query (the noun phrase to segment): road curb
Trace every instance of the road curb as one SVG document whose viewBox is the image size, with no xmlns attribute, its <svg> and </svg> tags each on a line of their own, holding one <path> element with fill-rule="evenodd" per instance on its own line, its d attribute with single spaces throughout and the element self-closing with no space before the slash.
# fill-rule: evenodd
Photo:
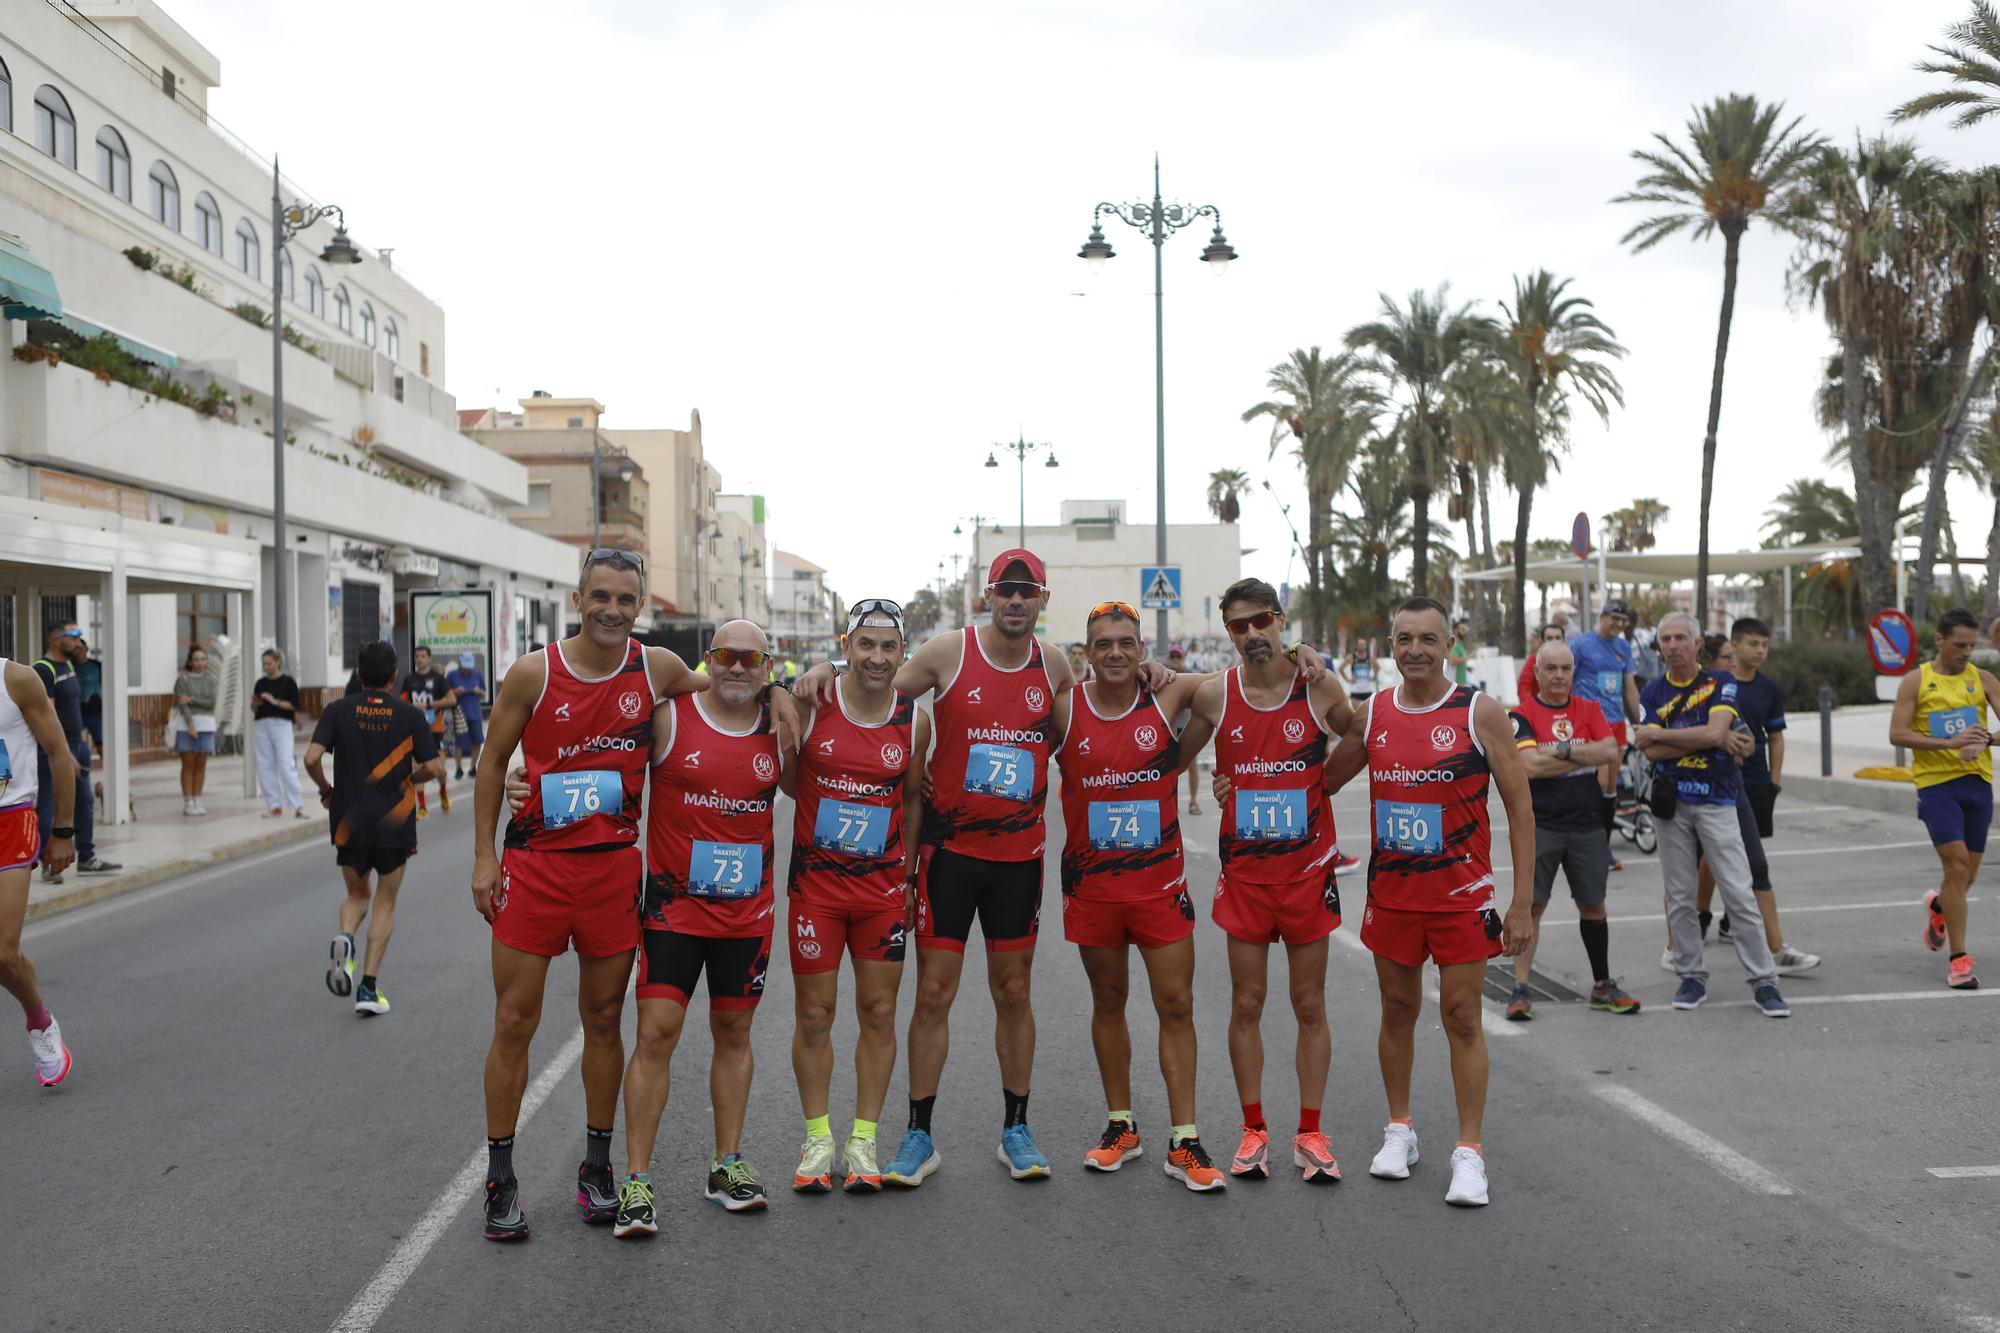
<svg viewBox="0 0 2000 1333">
<path fill-rule="evenodd" d="M 1913 815 L 1915 811 L 1915 789 L 1910 784 L 1787 774 L 1783 787 L 1784 794 L 1810 800 L 1849 805 L 1894 814 Z"/>
<path fill-rule="evenodd" d="M 31 921 L 120 896 L 196 871 L 241 859 L 275 847 L 309 841 L 325 833 L 323 821 L 313 820 L 308 827 L 292 827 L 221 846 L 204 858 L 181 858 L 99 881 L 82 883 L 28 904 L 25 919 Z"/>
</svg>

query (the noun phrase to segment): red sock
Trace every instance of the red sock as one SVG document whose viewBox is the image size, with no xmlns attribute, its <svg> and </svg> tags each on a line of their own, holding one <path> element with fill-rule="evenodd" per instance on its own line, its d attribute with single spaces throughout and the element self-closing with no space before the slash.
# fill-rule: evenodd
<svg viewBox="0 0 2000 1333">
<path fill-rule="evenodd" d="M 53 1024 L 54 1020 L 46 1006 L 42 1005 L 27 1015 L 27 1030 L 32 1031 L 44 1031 Z"/>
<path fill-rule="evenodd" d="M 1320 1132 L 1320 1108 L 1314 1107 L 1302 1107 L 1299 1114 L 1299 1126 L 1298 1133 L 1302 1135 Z"/>
<path fill-rule="evenodd" d="M 1263 1130 L 1267 1128 L 1260 1101 L 1243 1103 L 1243 1122 L 1246 1129 L 1257 1130 Z"/>
</svg>

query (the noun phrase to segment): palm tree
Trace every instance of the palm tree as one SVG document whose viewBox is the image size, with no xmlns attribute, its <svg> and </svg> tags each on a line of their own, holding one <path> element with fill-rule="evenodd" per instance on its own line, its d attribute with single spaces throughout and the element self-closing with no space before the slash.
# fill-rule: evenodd
<svg viewBox="0 0 2000 1333">
<path fill-rule="evenodd" d="M 1959 110 L 1953 122 L 1955 128 L 1967 129 L 2000 112 L 2000 16 L 1987 0 L 1973 0 L 1970 17 L 1948 26 L 1944 34 L 1950 45 L 1933 44 L 1928 48 L 1941 59 L 1919 61 L 1914 67 L 1920 72 L 1947 76 L 1957 86 L 1922 95 L 1895 109 L 1891 118 L 1899 122 L 1954 108 Z"/>
<path fill-rule="evenodd" d="M 1404 458 L 1392 436 L 1383 435 L 1368 441 L 1348 480 L 1346 489 L 1353 502 L 1331 516 L 1330 539 L 1340 558 L 1337 578 L 1331 588 L 1342 623 L 1359 634 L 1369 634 L 1387 628 L 1393 588 L 1389 573 L 1390 555 L 1410 545 L 1411 531 Z"/>
<path fill-rule="evenodd" d="M 1686 148 L 1656 132 L 1657 149 L 1634 149 L 1633 157 L 1650 168 L 1633 189 L 1612 201 L 1665 205 L 1669 211 L 1645 219 L 1620 238 L 1639 253 L 1684 230 L 1700 241 L 1719 231 L 1724 239 L 1724 281 L 1703 450 L 1696 588 L 1696 620 L 1706 627 L 1710 537 L 1709 530 L 1716 444 L 1742 237 L 1753 219 L 1761 218 L 1776 229 L 1797 234 L 1801 226 L 1788 206 L 1803 172 L 1822 142 L 1816 135 L 1800 132 L 1801 117 L 1779 127 L 1784 103 L 1762 104 L 1752 95 L 1732 94 L 1695 109 L 1686 126 Z"/>
<path fill-rule="evenodd" d="M 1763 530 L 1767 546 L 1804 546 L 1847 541 L 1857 529 L 1857 511 L 1854 497 L 1830 482 L 1817 478 L 1801 478 L 1788 485 L 1766 510 Z M 1852 559 L 1824 559 L 1808 565 L 1795 599 L 1795 610 L 1817 618 L 1821 630 L 1859 628 L 1866 620 L 1859 563 Z"/>
<path fill-rule="evenodd" d="M 1457 517 L 1465 523 L 1468 567 L 1486 569 L 1494 567 L 1490 497 L 1491 476 L 1515 447 L 1523 425 L 1523 414 L 1510 377 L 1495 354 L 1467 361 L 1447 382 L 1445 391 L 1456 474 L 1452 502 Z M 1478 585 L 1479 630 L 1484 641 L 1498 641 L 1497 591 L 1485 583 Z"/>
<path fill-rule="evenodd" d="M 1432 293 L 1412 291 L 1406 309 L 1382 293 L 1380 319 L 1351 328 L 1344 339 L 1350 348 L 1371 353 L 1371 366 L 1401 390 L 1404 406 L 1396 429 L 1408 454 L 1407 485 L 1413 513 L 1411 590 L 1418 595 L 1428 594 L 1429 501 L 1450 455 L 1450 414 L 1445 408 L 1443 388 L 1457 370 L 1490 350 L 1495 332 L 1491 319 L 1473 314 L 1471 302 L 1454 308 L 1449 304 L 1449 282 Z"/>
<path fill-rule="evenodd" d="M 1961 459 L 1961 469 L 1987 489 L 1993 500 L 1993 515 L 1986 556 L 1982 622 L 1989 624 L 2000 615 L 2000 432 L 1993 416 L 1989 415 Z"/>
<path fill-rule="evenodd" d="M 1345 480 L 1362 443 L 1372 429 L 1381 401 L 1380 392 L 1367 380 L 1362 363 L 1348 352 L 1327 358 L 1316 345 L 1309 350 L 1295 350 L 1287 360 L 1271 367 L 1266 387 L 1276 396 L 1243 411 L 1242 420 L 1271 419 L 1270 454 L 1274 457 L 1288 442 L 1306 480 L 1308 499 L 1308 632 L 1315 642 L 1325 642 L 1324 591 L 1331 581 L 1327 533 L 1332 501 Z"/>
<path fill-rule="evenodd" d="M 1526 597 L 1528 535 L 1534 492 L 1557 462 L 1551 446 L 1565 443 L 1570 395 L 1583 399 L 1607 425 L 1612 402 L 1622 406 L 1622 387 L 1609 362 L 1626 355 L 1611 329 L 1596 317 L 1591 301 L 1566 294 L 1569 279 L 1558 280 L 1548 270 L 1538 270 L 1525 280 L 1515 277 L 1512 303 L 1503 302 L 1502 362 L 1511 377 L 1522 411 L 1509 479 L 1517 494 L 1514 552 L 1513 596 L 1508 627 L 1513 653 L 1527 654 Z"/>
<path fill-rule="evenodd" d="M 1249 487 L 1251 480 L 1246 472 L 1233 468 L 1222 468 L 1210 473 L 1207 495 L 1208 508 L 1218 521 L 1225 524 L 1235 524 L 1240 516 L 1239 494 Z"/>
</svg>

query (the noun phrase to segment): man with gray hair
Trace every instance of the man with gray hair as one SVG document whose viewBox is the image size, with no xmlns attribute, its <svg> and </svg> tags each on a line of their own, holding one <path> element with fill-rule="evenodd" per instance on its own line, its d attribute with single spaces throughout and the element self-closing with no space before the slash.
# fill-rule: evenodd
<svg viewBox="0 0 2000 1333">
<path fill-rule="evenodd" d="M 1655 767 L 1653 811 L 1657 824 L 1674 967 L 1681 979 L 1672 1007 L 1691 1011 L 1706 999 L 1707 981 L 1697 909 L 1698 864 L 1705 853 L 1726 907 L 1740 921 L 1759 921 L 1746 852 L 1734 807 L 1740 775 L 1736 762 L 1749 748 L 1749 735 L 1731 730 L 1737 718 L 1735 679 L 1704 674 L 1696 660 L 1697 628 L 1690 616 L 1676 611 L 1662 618 L 1656 638 L 1667 671 L 1642 691 L 1640 725 L 1634 741 Z M 1776 985 L 1774 960 L 1760 930 L 1734 931 L 1731 940 L 1752 984 L 1754 1001 L 1766 1017 L 1783 1018 L 1791 1014 Z"/>
</svg>

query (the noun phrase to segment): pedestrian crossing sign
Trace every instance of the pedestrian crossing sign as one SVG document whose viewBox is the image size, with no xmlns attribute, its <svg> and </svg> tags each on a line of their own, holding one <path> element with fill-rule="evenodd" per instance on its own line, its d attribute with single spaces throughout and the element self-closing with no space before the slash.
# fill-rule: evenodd
<svg viewBox="0 0 2000 1333">
<path fill-rule="evenodd" d="M 1181 566 L 1141 566 L 1140 604 L 1144 609 L 1179 609 L 1181 605 L 1182 573 Z"/>
</svg>

